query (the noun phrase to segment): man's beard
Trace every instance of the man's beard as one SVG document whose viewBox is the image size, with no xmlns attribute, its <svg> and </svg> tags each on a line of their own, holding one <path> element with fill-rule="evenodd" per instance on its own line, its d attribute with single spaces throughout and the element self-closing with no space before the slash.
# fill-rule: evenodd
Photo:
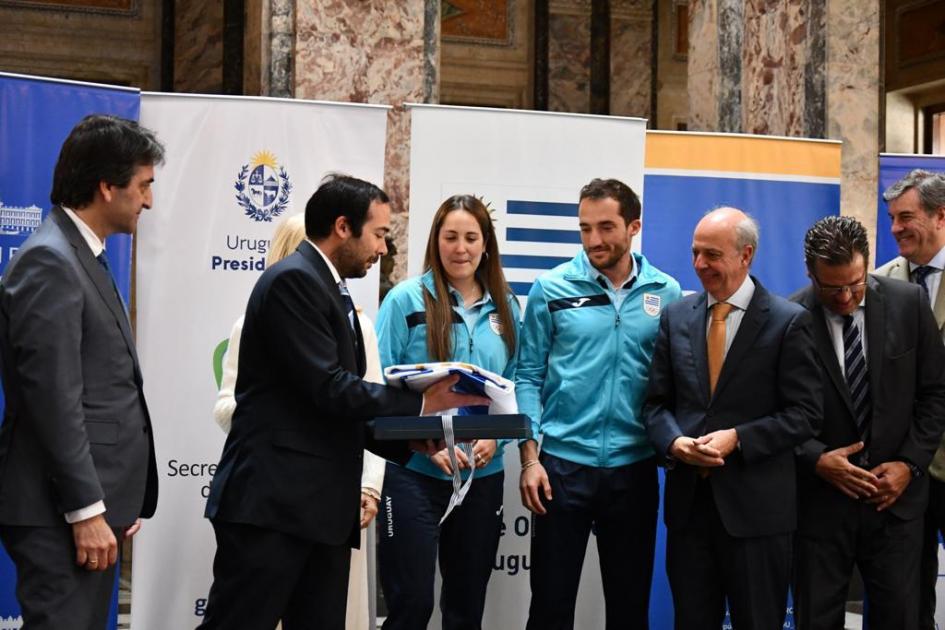
<svg viewBox="0 0 945 630">
<path fill-rule="evenodd" d="M 364 260 L 360 255 L 358 248 L 351 244 L 346 243 L 337 250 L 337 270 L 342 278 L 357 278 L 364 277 L 367 273 L 367 267 Z"/>
</svg>

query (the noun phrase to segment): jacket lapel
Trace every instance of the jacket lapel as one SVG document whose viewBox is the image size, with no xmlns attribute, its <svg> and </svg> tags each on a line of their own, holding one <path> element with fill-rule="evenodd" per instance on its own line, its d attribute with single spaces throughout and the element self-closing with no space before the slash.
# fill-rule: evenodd
<svg viewBox="0 0 945 630">
<path fill-rule="evenodd" d="M 73 222 L 60 207 L 56 206 L 52 211 L 52 216 L 60 230 L 75 250 L 78 259 L 83 269 L 95 287 L 100 296 L 114 317 L 124 340 L 134 360 L 136 378 L 140 378 L 140 374 L 135 346 L 127 313 L 116 292 L 113 278 L 92 254 L 88 244 Z"/>
<path fill-rule="evenodd" d="M 334 303 L 347 323 L 346 308 L 343 298 L 331 272 L 321 255 L 308 241 L 303 240 L 296 250 L 313 267 L 324 286 L 325 292 Z M 363 341 L 357 316 L 355 311 L 355 332 L 351 331 L 350 326 L 345 326 L 347 342 L 353 348 L 356 359 L 356 366 L 359 376 L 363 376 L 366 366 L 366 361 L 363 348 Z"/>
<path fill-rule="evenodd" d="M 882 369 L 886 333 L 885 326 L 885 319 L 886 301 L 880 286 L 872 277 L 868 275 L 865 310 L 865 323 L 867 344 L 866 349 L 870 383 L 870 391 L 874 401 L 873 409 L 875 413 L 875 394 L 880 391 L 882 380 L 881 367 Z"/>
<path fill-rule="evenodd" d="M 937 294 L 934 301 L 933 312 L 940 331 L 941 332 L 945 332 L 945 271 L 941 274 L 943 277 L 939 279 L 939 284 Z"/>
<path fill-rule="evenodd" d="M 768 318 L 770 296 L 757 279 L 752 278 L 755 285 L 755 292 L 744 315 L 728 352 L 725 357 L 713 397 L 713 399 L 719 396 L 736 372 L 739 364 L 751 349 L 757 336 Z"/>
<path fill-rule="evenodd" d="M 854 412 L 848 386 L 840 367 L 833 342 L 829 334 L 827 321 L 822 307 L 815 297 L 812 289 L 808 288 L 801 303 L 811 313 L 813 320 L 813 333 L 816 349 L 831 381 L 841 397 L 852 417 Z"/>
<path fill-rule="evenodd" d="M 705 292 L 693 306 L 689 324 L 691 347 L 695 365 L 695 373 L 704 404 L 708 407 L 709 399 L 709 390 L 706 338 L 707 299 Z"/>
</svg>

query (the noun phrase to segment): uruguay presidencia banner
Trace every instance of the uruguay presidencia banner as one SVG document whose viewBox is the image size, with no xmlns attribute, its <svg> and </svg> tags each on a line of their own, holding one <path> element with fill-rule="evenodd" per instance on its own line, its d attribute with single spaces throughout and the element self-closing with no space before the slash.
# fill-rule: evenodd
<svg viewBox="0 0 945 630">
<path fill-rule="evenodd" d="M 939 173 L 945 173 L 945 156 L 910 154 L 879 154 L 878 196 L 875 264 L 876 268 L 898 256 L 898 247 L 891 233 L 891 224 L 888 214 L 888 207 L 882 196 L 885 190 L 914 169 L 921 169 Z M 945 598 L 945 585 L 940 592 L 940 598 Z M 939 621 L 940 625 L 945 626 L 945 616 Z M 945 615 L 945 607 L 940 607 L 943 611 Z"/>
<path fill-rule="evenodd" d="M 572 258 L 581 249 L 576 206 L 580 189 L 594 177 L 619 178 L 638 192 L 643 188 L 644 119 L 604 116 L 425 105 L 411 105 L 411 162 L 408 269 L 411 276 L 421 273 L 426 243 L 433 216 L 442 201 L 453 194 L 472 194 L 480 197 L 492 212 L 505 273 L 515 294 L 524 300 L 534 279 L 544 271 Z M 521 503 L 518 487 L 519 455 L 514 443 L 505 449 L 504 460 L 506 472 L 502 534 L 489 586 L 483 628 L 524 628 L 530 599 L 529 576 L 530 516 Z M 583 569 L 574 626 L 587 629 L 604 628 L 604 606 L 596 545 L 592 536 Z M 655 622 L 669 602 L 667 588 L 664 596 L 655 595 L 650 618 Z M 436 607 L 430 628 L 440 626 L 439 611 Z"/>
<path fill-rule="evenodd" d="M 808 228 L 820 217 L 839 214 L 841 143 L 835 141 L 727 134 L 652 131 L 647 133 L 643 251 L 652 263 L 678 279 L 684 290 L 701 291 L 701 286 L 691 266 L 691 237 L 696 224 L 706 212 L 720 206 L 733 206 L 751 213 L 760 225 L 762 235 L 751 272 L 770 290 L 785 297 L 808 282 L 803 259 L 803 238 Z"/>
<path fill-rule="evenodd" d="M 210 586 L 215 542 L 210 523 L 203 518 L 206 496 L 226 436 L 213 419 L 220 359 L 235 320 L 243 314 L 250 291 L 264 268 L 275 226 L 286 217 L 304 211 L 305 204 L 326 173 L 341 172 L 382 184 L 388 107 L 284 99 L 144 93 L 142 100 L 142 122 L 160 135 L 166 146 L 166 165 L 156 174 L 153 209 L 141 217 L 137 255 L 138 347 L 154 424 L 161 489 L 158 513 L 136 538 L 134 550 L 132 626 L 137 630 L 195 627 L 202 619 Z M 373 317 L 377 310 L 378 268 L 376 264 L 367 277 L 350 283 L 352 297 Z"/>
<path fill-rule="evenodd" d="M 73 127 L 85 116 L 91 114 L 110 114 L 138 120 L 141 93 L 133 89 L 31 76 L 0 73 L 0 273 L 32 232 L 38 227 L 50 209 L 49 197 L 54 167 L 62 144 Z M 127 304 L 130 293 L 132 239 L 130 235 L 114 235 L 106 240 L 106 253 L 118 287 Z M 0 550 L 0 630 L 21 628 L 22 622 L 14 594 L 15 570 L 6 553 Z M 117 577 L 109 628 L 117 627 Z"/>
</svg>

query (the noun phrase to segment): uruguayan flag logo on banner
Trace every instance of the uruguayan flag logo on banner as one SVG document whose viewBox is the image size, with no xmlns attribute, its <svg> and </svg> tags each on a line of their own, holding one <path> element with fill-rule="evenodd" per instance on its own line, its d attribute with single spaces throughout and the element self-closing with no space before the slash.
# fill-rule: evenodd
<svg viewBox="0 0 945 630">
<path fill-rule="evenodd" d="M 580 250 L 581 242 L 578 220 L 578 203 L 541 201 L 522 199 L 509 199 L 506 204 L 505 227 L 496 226 L 505 237 L 505 245 L 501 249 L 503 266 L 512 290 L 517 296 L 526 297 L 533 281 L 541 273 L 568 261 Z"/>
</svg>

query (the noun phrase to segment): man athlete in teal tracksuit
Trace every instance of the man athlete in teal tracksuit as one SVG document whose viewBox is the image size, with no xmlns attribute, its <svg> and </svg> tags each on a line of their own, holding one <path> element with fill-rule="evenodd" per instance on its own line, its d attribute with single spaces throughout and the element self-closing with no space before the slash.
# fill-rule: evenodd
<svg viewBox="0 0 945 630">
<path fill-rule="evenodd" d="M 579 214 L 583 251 L 573 259 L 540 276 L 531 288 L 523 322 L 515 382 L 519 409 L 532 419 L 535 436 L 542 435 L 541 456 L 533 439 L 520 443 L 522 469 L 520 486 L 524 506 L 534 513 L 530 579 L 532 595 L 527 630 L 573 628 L 577 592 L 588 536 L 593 527 L 597 539 L 608 629 L 619 627 L 647 628 L 659 494 L 656 461 L 641 418 L 648 379 L 648 373 L 662 309 L 682 296 L 678 282 L 651 265 L 642 255 L 630 253 L 632 238 L 640 231 L 640 202 L 631 189 L 618 180 L 594 180 L 581 190 Z"/>
</svg>

